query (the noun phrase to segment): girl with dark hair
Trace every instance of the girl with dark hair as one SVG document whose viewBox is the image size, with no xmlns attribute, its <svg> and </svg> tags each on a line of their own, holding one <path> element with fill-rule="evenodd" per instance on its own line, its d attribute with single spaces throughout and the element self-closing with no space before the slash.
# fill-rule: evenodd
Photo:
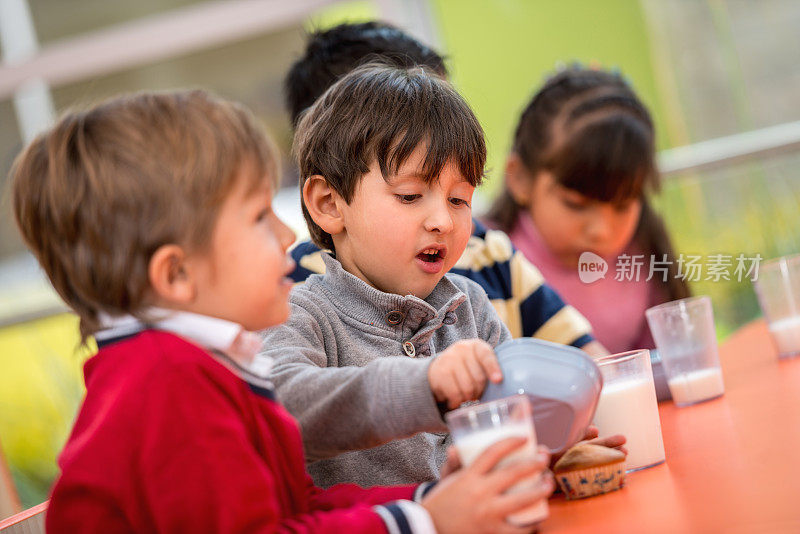
<svg viewBox="0 0 800 534">
<path fill-rule="evenodd" d="M 649 112 L 620 74 L 571 66 L 550 78 L 523 111 L 516 130 L 513 147 L 506 164 L 505 187 L 485 218 L 490 225 L 508 233 L 514 245 L 539 268 L 547 281 L 591 322 L 596 338 L 613 353 L 636 348 L 650 348 L 654 345 L 645 321 L 644 310 L 654 304 L 689 296 L 689 288 L 680 277 L 670 241 L 662 220 L 651 207 L 645 193 L 659 189 L 659 178 L 655 162 L 654 131 Z M 601 257 L 609 268 L 603 277 L 590 282 L 598 266 L 602 267 Z"/>
</svg>

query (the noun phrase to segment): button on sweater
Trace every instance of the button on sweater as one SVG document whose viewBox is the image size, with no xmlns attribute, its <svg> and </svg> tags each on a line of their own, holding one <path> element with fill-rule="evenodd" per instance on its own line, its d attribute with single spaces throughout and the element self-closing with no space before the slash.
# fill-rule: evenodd
<svg viewBox="0 0 800 534">
<path fill-rule="evenodd" d="M 479 285 L 459 275 L 446 274 L 427 298 L 383 293 L 344 270 L 337 260 L 325 253 L 326 275 L 311 275 L 306 283 L 291 290 L 291 316 L 286 323 L 265 332 L 262 355 L 274 358 L 270 378 L 282 403 L 299 421 L 309 465 L 308 469 L 317 484 L 323 487 L 346 481 L 365 486 L 422 482 L 436 478 L 451 440 L 428 383 L 428 366 L 437 355 L 458 340 L 480 338 L 493 346 L 512 338 Z"/>
</svg>

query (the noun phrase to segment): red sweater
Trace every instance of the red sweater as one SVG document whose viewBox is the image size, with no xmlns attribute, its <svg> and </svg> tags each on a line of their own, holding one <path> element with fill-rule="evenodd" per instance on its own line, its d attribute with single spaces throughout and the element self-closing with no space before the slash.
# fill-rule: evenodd
<svg viewBox="0 0 800 534">
<path fill-rule="evenodd" d="M 306 472 L 300 432 L 294 420 L 266 391 L 250 386 L 209 353 L 175 335 L 151 329 L 104 347 L 84 365 L 87 394 L 59 461 L 62 473 L 53 490 L 47 515 L 48 532 L 192 532 L 304 532 L 325 533 L 386 532 L 385 524 L 371 506 L 397 499 L 412 499 L 414 486 L 365 489 L 352 485 L 339 485 L 324 491 L 314 486 Z"/>
</svg>

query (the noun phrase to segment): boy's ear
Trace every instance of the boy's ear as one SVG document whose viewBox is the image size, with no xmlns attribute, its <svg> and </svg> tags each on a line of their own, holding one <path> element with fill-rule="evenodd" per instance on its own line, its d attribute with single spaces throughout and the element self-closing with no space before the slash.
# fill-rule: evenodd
<svg viewBox="0 0 800 534">
<path fill-rule="evenodd" d="M 516 152 L 511 152 L 507 158 L 505 170 L 505 183 L 508 190 L 515 202 L 522 206 L 527 206 L 530 204 L 533 187 L 533 178 Z"/>
<path fill-rule="evenodd" d="M 196 293 L 196 286 L 187 264 L 187 257 L 185 252 L 179 245 L 169 244 L 158 248 L 151 258 L 148 267 L 148 276 L 151 288 L 158 302 L 165 304 L 177 304 L 182 305 L 190 303 L 194 300 Z"/>
<path fill-rule="evenodd" d="M 344 229 L 344 218 L 339 206 L 344 200 L 330 185 L 322 175 L 315 175 L 308 178 L 303 185 L 303 202 L 311 217 L 320 228 L 332 236 L 341 233 Z"/>
</svg>

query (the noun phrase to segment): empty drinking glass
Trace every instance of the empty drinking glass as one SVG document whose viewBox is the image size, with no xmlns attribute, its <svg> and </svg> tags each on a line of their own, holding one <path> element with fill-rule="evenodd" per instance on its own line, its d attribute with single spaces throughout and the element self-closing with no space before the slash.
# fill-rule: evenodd
<svg viewBox="0 0 800 534">
<path fill-rule="evenodd" d="M 688 405 L 718 397 L 724 393 L 724 386 L 720 367 L 711 300 L 708 296 L 699 296 L 668 302 L 646 310 L 646 317 L 663 362 L 664 370 L 673 401 L 680 406 Z"/>
<path fill-rule="evenodd" d="M 753 282 L 761 308 L 767 320 L 772 337 L 780 357 L 800 354 L 800 255 L 794 255 L 777 258 L 764 263 L 760 266 L 758 278 Z"/>
<path fill-rule="evenodd" d="M 704 296 L 686 298 L 658 305 L 647 310 L 645 314 L 664 366 L 664 371 L 672 398 L 678 406 L 685 406 L 720 396 L 725 392 L 717 347 L 717 337 L 714 327 L 714 312 L 711 306 L 711 298 Z"/>
</svg>

